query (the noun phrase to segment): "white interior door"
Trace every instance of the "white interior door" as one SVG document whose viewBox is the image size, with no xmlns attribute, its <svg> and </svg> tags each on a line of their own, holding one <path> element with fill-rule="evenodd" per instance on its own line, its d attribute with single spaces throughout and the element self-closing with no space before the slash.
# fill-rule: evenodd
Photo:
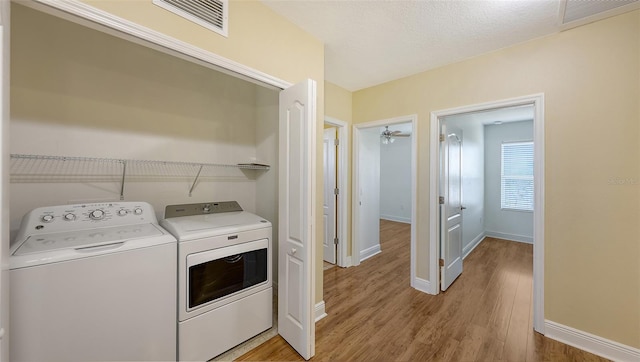
<svg viewBox="0 0 640 362">
<path fill-rule="evenodd" d="M 334 242 L 336 235 L 336 195 L 335 193 L 336 185 L 336 128 L 332 127 L 324 129 L 323 148 L 324 191 L 323 212 L 324 240 L 323 243 L 323 255 L 324 261 L 334 264 L 336 264 L 336 246 Z"/>
<path fill-rule="evenodd" d="M 278 289 L 278 332 L 302 357 L 308 360 L 315 354 L 315 327 L 313 318 L 315 293 L 313 247 L 314 249 L 312 224 L 314 220 L 313 208 L 314 190 L 314 172 L 316 112 L 316 83 L 312 80 L 306 80 L 280 92 L 279 107 L 279 192 Z"/>
<path fill-rule="evenodd" d="M 9 229 L 9 118 L 9 76 L 10 72 L 9 68 L 10 50 L 9 37 L 10 25 L 9 21 L 10 9 L 10 1 L 1 1 L 0 6 L 0 47 L 2 51 L 0 70 L 0 148 L 1 152 L 0 163 L 0 257 L 0 305 L 0 361 L 9 361 L 8 338 L 5 337 L 5 329 L 9 320 L 9 287 L 8 283 Z"/>
<path fill-rule="evenodd" d="M 441 167 L 442 183 L 441 194 L 444 198 L 444 203 L 441 203 L 441 244 L 440 248 L 441 260 L 441 289 L 445 291 L 462 272 L 463 268 L 462 239 L 462 222 L 461 185 L 462 165 L 461 161 L 462 153 L 462 133 L 460 129 L 448 126 L 443 123 L 442 130 L 444 137 L 442 144 L 442 160 Z"/>
<path fill-rule="evenodd" d="M 358 224 L 359 254 L 358 258 L 361 261 L 380 252 L 380 232 L 379 228 L 380 220 L 380 134 L 377 127 L 369 129 L 364 129 L 359 131 L 358 154 L 358 203 Z"/>
</svg>

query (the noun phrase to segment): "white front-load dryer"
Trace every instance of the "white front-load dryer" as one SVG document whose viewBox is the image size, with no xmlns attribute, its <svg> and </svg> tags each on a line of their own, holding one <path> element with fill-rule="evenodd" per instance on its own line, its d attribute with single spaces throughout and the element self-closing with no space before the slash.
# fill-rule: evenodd
<svg viewBox="0 0 640 362">
<path fill-rule="evenodd" d="M 243 210 L 236 201 L 166 206 L 165 217 L 160 224 L 178 239 L 178 360 L 183 361 L 204 361 L 212 358 L 272 327 L 273 312 L 272 303 L 272 227 L 270 222 L 259 216 Z"/>
</svg>

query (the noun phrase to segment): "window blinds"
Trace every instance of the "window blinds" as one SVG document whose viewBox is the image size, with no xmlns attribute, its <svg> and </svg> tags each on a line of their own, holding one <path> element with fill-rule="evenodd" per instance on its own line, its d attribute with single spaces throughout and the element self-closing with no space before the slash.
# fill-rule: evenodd
<svg viewBox="0 0 640 362">
<path fill-rule="evenodd" d="M 501 185 L 501 209 L 507 209 L 529 211 L 533 211 L 534 193 L 533 170 L 534 161 L 533 154 L 533 142 L 510 142 L 502 144 Z"/>
</svg>

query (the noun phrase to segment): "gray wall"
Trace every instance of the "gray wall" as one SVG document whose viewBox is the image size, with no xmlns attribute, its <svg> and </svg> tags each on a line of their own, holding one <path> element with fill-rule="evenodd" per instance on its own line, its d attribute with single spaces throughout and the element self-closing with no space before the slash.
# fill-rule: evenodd
<svg viewBox="0 0 640 362">
<path fill-rule="evenodd" d="M 500 125 L 486 125 L 484 130 L 485 142 L 485 234 L 490 236 L 531 243 L 533 242 L 533 212 L 525 211 L 501 210 L 500 193 L 501 184 L 500 180 L 501 168 L 501 146 L 502 142 L 525 141 L 533 140 L 533 121 L 527 121 L 516 122 L 504 123 Z"/>
<path fill-rule="evenodd" d="M 395 221 L 411 223 L 411 137 L 397 137 L 393 143 L 380 145 L 380 218 Z"/>
<path fill-rule="evenodd" d="M 381 145 L 379 128 L 368 128 L 360 130 L 359 159 L 358 163 L 359 173 L 359 186 L 358 195 L 359 203 L 353 207 L 359 207 L 359 216 L 360 262 L 380 252 L 380 234 L 379 230 L 380 220 L 380 153 Z"/>
</svg>

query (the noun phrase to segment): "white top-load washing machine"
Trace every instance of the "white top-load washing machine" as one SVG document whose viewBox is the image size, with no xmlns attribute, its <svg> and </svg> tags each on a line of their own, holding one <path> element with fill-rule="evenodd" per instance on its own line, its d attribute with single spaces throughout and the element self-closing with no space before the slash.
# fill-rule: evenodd
<svg viewBox="0 0 640 362">
<path fill-rule="evenodd" d="M 160 227 L 151 204 L 142 202 L 115 202 L 107 203 L 66 205 L 37 208 L 25 215 L 10 254 L 10 361 L 167 361 L 176 359 L 176 261 L 177 246 L 175 238 Z"/>
<path fill-rule="evenodd" d="M 210 359 L 272 327 L 272 227 L 271 223 L 257 215 L 244 211 L 236 201 L 166 206 L 164 219 L 160 223 L 178 239 L 178 360 L 183 361 L 202 361 Z"/>
</svg>

